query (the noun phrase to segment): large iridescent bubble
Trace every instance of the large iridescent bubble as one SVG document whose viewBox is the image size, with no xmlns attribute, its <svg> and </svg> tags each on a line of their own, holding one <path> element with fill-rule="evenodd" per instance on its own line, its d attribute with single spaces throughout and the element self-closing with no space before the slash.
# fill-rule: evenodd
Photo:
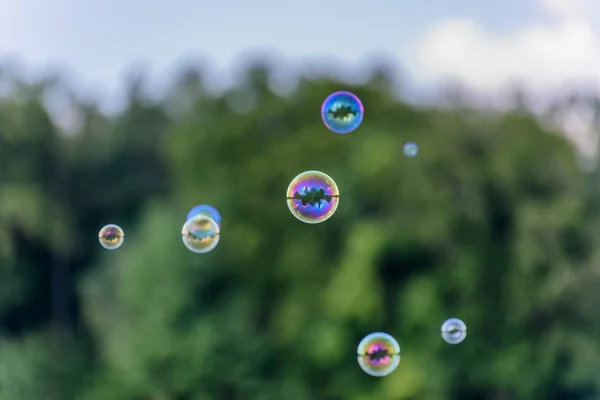
<svg viewBox="0 0 600 400">
<path fill-rule="evenodd" d="M 339 134 L 346 134 L 351 132 L 358 128 L 362 122 L 364 115 L 364 108 L 362 103 L 358 97 L 352 93 L 345 91 L 338 91 L 327 97 L 323 103 L 321 109 L 321 117 L 326 127 L 333 132 Z"/>
<path fill-rule="evenodd" d="M 368 335 L 362 339 L 357 348 L 357 359 L 360 366 L 367 374 L 377 377 L 381 377 L 389 375 L 398 367 L 401 358 L 400 353 L 400 346 L 396 340 L 389 334 L 380 332 L 376 332 Z"/>
<path fill-rule="evenodd" d="M 339 202 L 339 191 L 337 186 L 331 177 L 320 171 L 307 171 L 298 175 L 291 181 L 286 194 L 287 202 L 290 212 L 298 219 L 303 222 L 311 224 L 315 224 L 323 222 L 330 218 L 336 212 Z"/>
</svg>

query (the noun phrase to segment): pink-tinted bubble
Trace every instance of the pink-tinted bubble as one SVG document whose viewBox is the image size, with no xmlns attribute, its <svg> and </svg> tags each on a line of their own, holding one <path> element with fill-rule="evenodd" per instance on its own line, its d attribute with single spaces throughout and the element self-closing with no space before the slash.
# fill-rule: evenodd
<svg viewBox="0 0 600 400">
<path fill-rule="evenodd" d="M 377 377 L 381 377 L 386 376 L 393 372 L 398 366 L 400 362 L 400 347 L 398 343 L 393 337 L 388 334 L 380 332 L 376 332 L 368 335 L 362 339 L 357 348 L 357 359 L 360 366 L 367 374 Z"/>
</svg>

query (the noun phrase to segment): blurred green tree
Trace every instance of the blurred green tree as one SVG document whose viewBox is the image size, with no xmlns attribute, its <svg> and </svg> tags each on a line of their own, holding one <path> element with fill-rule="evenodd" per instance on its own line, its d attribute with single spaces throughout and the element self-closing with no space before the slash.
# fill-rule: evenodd
<svg viewBox="0 0 600 400">
<path fill-rule="evenodd" d="M 0 320 L 3 335 L 21 335 L 0 343 L 3 371 L 0 377 L 0 400 L 107 400 L 297 400 L 588 399 L 600 396 L 600 382 L 594 371 L 600 367 L 600 319 L 594 287 L 598 279 L 598 202 L 593 179 L 579 170 L 576 153 L 560 133 L 548 131 L 522 110 L 505 114 L 413 107 L 393 97 L 390 69 L 380 66 L 367 84 L 356 86 L 313 78 L 301 78 L 295 91 L 285 97 L 270 89 L 271 71 L 265 64 L 254 64 L 237 87 L 218 95 L 206 92 L 201 69 L 186 69 L 162 102 L 146 98 L 141 78 L 131 83 L 128 104 L 118 116 L 104 116 L 92 102 L 78 104 L 82 130 L 72 136 L 57 133 L 37 94 L 27 101 L 7 100 L 0 104 L 0 225 L 2 249 Z M 335 216 L 322 225 L 308 226 L 292 218 L 284 202 L 284 192 L 293 176 L 308 169 L 322 170 L 334 178 L 341 190 L 340 206 Z M 386 331 L 398 339 L 404 352 L 400 368 L 389 377 L 377 380 L 361 372 L 353 353 L 360 338 L 373 331 Z M 212 204 L 223 214 L 221 243 L 212 253 L 200 256 L 188 252 L 177 237 L 189 208 L 200 203 Z M 343 86 L 357 94 L 368 109 L 362 127 L 348 135 L 334 135 L 323 127 L 317 112 L 324 97 Z M 101 251 L 94 236 L 104 223 L 118 223 L 126 230 L 126 244 L 116 252 Z M 453 315 L 464 320 L 470 329 L 466 341 L 457 347 L 444 344 L 438 331 L 442 322 Z M 49 307 L 57 290 L 52 268 L 63 270 L 60 293 L 82 294 L 67 307 L 68 323 L 58 323 Z M 421 153 L 414 159 L 404 158 L 401 146 L 408 140 L 418 142 Z M 75 338 L 73 346 L 53 347 L 57 337 Z M 64 370 L 51 363 L 59 353 L 65 361 Z M 53 320 L 55 329 L 41 333 Z"/>
</svg>

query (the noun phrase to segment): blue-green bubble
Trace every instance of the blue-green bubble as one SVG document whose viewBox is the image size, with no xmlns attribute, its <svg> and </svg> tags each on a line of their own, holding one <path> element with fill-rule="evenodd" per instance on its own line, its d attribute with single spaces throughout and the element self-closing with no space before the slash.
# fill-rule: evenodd
<svg viewBox="0 0 600 400">
<path fill-rule="evenodd" d="M 201 204 L 194 207 L 190 210 L 186 217 L 186 221 L 198 215 L 203 215 L 208 217 L 212 219 L 220 226 L 221 222 L 221 216 L 217 209 L 209 205 L 205 204 Z"/>
<path fill-rule="evenodd" d="M 403 152 L 405 156 L 410 157 L 414 157 L 418 154 L 419 150 L 419 148 L 417 144 L 413 142 L 409 142 L 403 145 Z"/>
<path fill-rule="evenodd" d="M 444 341 L 450 344 L 455 345 L 461 343 L 466 338 L 467 334 L 467 328 L 465 323 L 461 320 L 457 318 L 450 318 L 443 323 L 441 327 L 441 335 Z"/>
<path fill-rule="evenodd" d="M 326 127 L 333 132 L 339 134 L 347 134 L 357 129 L 360 125 L 364 117 L 364 108 L 362 103 L 358 97 L 352 93 L 345 91 L 338 91 L 327 97 L 323 103 L 321 109 L 321 117 Z"/>
</svg>

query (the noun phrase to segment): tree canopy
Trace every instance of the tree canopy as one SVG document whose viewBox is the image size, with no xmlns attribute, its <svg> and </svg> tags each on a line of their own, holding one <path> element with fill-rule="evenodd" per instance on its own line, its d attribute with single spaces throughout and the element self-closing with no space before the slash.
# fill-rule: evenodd
<svg viewBox="0 0 600 400">
<path fill-rule="evenodd" d="M 551 132 L 523 110 L 500 113 L 413 106 L 394 97 L 389 76 L 379 71 L 362 86 L 303 76 L 293 92 L 284 96 L 270 89 L 271 70 L 259 65 L 250 68 L 239 86 L 217 95 L 206 91 L 202 72 L 191 69 L 183 73 L 166 96 L 158 100 L 145 96 L 142 81 L 132 82 L 126 107 L 115 115 L 105 115 L 95 103 L 76 99 L 72 111 L 80 122 L 76 133 L 63 132 L 49 114 L 44 93 L 56 84 L 17 85 L 0 103 L 0 400 L 377 400 L 512 399 L 582 400 L 600 397 L 600 302 L 596 289 L 600 282 L 597 172 L 581 172 L 575 150 L 560 132 Z M 334 178 L 341 191 L 337 214 L 321 225 L 303 224 L 292 216 L 285 204 L 284 192 L 292 178 L 304 170 L 320 170 Z M 392 334 L 402 346 L 402 360 L 397 370 L 383 379 L 368 376 L 357 366 L 355 348 L 363 336 L 376 330 Z M 200 256 L 185 249 L 179 236 L 187 211 L 198 203 L 215 206 L 223 217 L 220 243 L 214 251 Z M 323 99 L 341 88 L 357 94 L 366 106 L 362 127 L 346 136 L 326 130 L 318 114 Z M 468 339 L 455 347 L 440 339 L 440 324 L 449 317 L 459 317 L 468 325 Z M 117 251 L 106 251 L 97 242 L 98 229 L 111 222 L 125 229 L 126 243 Z M 420 154 L 411 159 L 402 155 L 402 145 L 410 140 L 419 144 Z"/>
</svg>

